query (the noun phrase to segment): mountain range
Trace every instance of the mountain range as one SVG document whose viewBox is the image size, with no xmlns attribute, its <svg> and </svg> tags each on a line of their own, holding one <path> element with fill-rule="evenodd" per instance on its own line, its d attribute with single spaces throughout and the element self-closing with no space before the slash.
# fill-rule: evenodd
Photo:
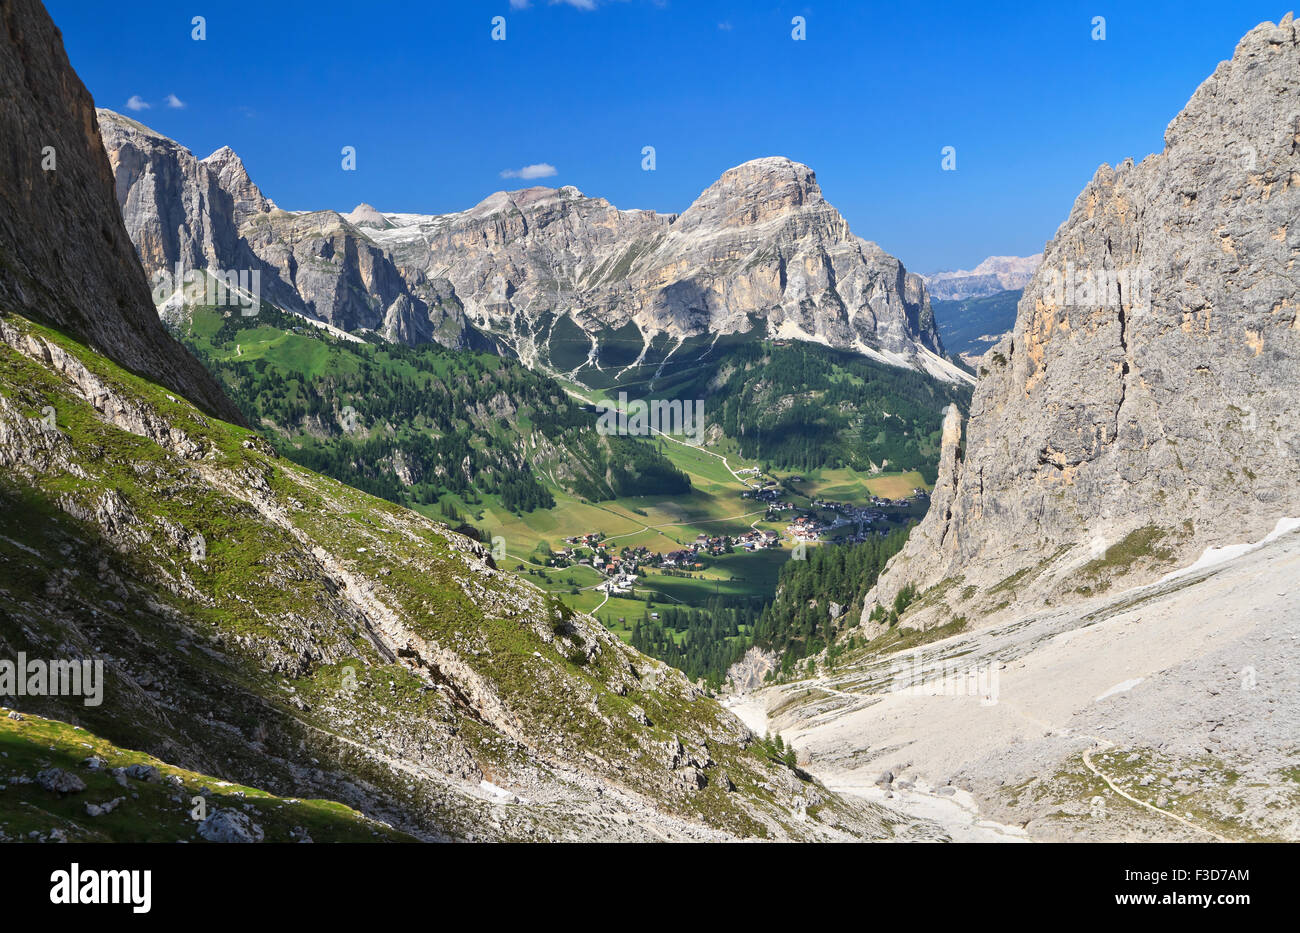
<svg viewBox="0 0 1300 933">
<path fill-rule="evenodd" d="M 923 281 L 874 244 L 852 234 L 845 219 L 825 200 L 811 168 L 784 158 L 760 158 L 727 171 L 679 215 L 620 209 L 571 187 L 496 192 L 468 210 L 446 215 L 382 213 L 364 203 L 348 213 L 280 211 L 253 183 L 239 158 L 226 147 L 201 160 L 179 144 L 118 113 L 98 111 L 125 224 L 148 274 L 183 269 L 261 270 L 266 301 L 346 332 L 374 331 L 393 341 L 413 344 L 432 340 L 456 348 L 502 347 L 529 364 L 587 386 L 646 380 L 677 353 L 701 352 L 726 335 L 813 341 L 957 382 L 970 377 L 945 356 Z"/>
<path fill-rule="evenodd" d="M 963 270 L 939 272 L 922 277 L 933 300 L 956 300 L 989 296 L 1005 291 L 1023 290 L 1044 258 L 1039 254 L 1027 257 L 991 256 L 980 262 L 972 271 Z"/>
</svg>

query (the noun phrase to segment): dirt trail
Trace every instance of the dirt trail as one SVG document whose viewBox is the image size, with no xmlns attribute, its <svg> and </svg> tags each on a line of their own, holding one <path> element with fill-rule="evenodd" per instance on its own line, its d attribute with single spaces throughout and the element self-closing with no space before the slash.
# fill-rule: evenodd
<svg viewBox="0 0 1300 933">
<path fill-rule="evenodd" d="M 1300 578 L 1300 531 L 1290 531 L 1225 561 L 1136 588 L 955 635 L 918 648 L 860 660 L 811 680 L 767 688 L 728 703 L 753 728 L 779 730 L 826 786 L 870 795 L 884 771 L 975 805 L 1001 824 L 1027 825 L 1030 837 L 1108 839 L 1300 838 L 1300 793 L 1283 777 L 1300 764 L 1295 738 L 1300 730 Z M 957 838 L 965 816 L 954 812 L 947 821 L 924 812 L 912 795 L 897 794 L 886 804 L 941 822 Z M 1111 806 L 1102 819 L 1089 819 L 1089 803 L 1101 781 Z M 1113 768 L 1096 760 L 1101 751 L 1124 753 Z"/>
</svg>

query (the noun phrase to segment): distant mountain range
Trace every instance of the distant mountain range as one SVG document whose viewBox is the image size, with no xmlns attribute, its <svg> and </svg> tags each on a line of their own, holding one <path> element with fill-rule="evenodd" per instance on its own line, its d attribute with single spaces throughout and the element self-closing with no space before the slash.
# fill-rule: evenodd
<svg viewBox="0 0 1300 933">
<path fill-rule="evenodd" d="M 1027 257 L 990 256 L 977 265 L 973 270 L 946 271 L 922 276 L 932 300 L 956 300 L 994 295 L 999 292 L 1011 290 L 1022 290 L 1029 282 L 1042 260 L 1042 253 Z"/>
<path fill-rule="evenodd" d="M 878 246 L 852 234 L 845 219 L 824 199 L 811 168 L 784 158 L 760 158 L 727 171 L 681 215 L 618 208 L 569 186 L 494 193 L 467 211 L 444 215 L 381 213 L 365 203 L 348 213 L 283 211 L 261 193 L 235 154 L 226 147 L 200 161 L 183 146 L 124 116 L 102 109 L 98 114 L 126 227 L 148 273 L 187 268 L 262 271 L 264 297 L 281 308 L 349 332 L 373 331 L 396 343 L 438 342 L 455 348 L 499 347 L 530 364 L 583 385 L 603 385 L 656 368 L 687 346 L 732 335 L 812 341 L 953 381 L 970 379 L 946 357 L 923 281 Z"/>
</svg>

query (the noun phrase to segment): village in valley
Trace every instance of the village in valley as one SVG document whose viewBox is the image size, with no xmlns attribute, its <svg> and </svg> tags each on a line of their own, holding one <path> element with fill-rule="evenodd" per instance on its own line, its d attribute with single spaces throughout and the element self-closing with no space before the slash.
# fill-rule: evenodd
<svg viewBox="0 0 1300 933">
<path fill-rule="evenodd" d="M 755 520 L 748 531 L 735 534 L 701 534 L 674 550 L 654 550 L 644 545 L 622 545 L 598 530 L 564 538 L 562 547 L 545 558 L 545 565 L 552 568 L 589 567 L 604 577 L 593 589 L 608 595 L 635 599 L 637 582 L 652 570 L 667 576 L 690 576 L 705 571 L 714 560 L 732 554 L 783 549 L 788 542 L 796 555 L 800 545 L 828 542 L 844 544 L 866 541 L 872 536 L 883 536 L 924 514 L 930 499 L 925 489 L 916 487 L 904 498 L 891 499 L 871 494 L 862 504 L 801 495 L 795 488 L 804 481 L 799 475 L 777 479 L 754 467 L 736 472 L 747 475 L 745 489 L 738 491 L 738 498 L 765 507 L 764 517 Z M 757 528 L 760 523 L 779 527 Z"/>
</svg>

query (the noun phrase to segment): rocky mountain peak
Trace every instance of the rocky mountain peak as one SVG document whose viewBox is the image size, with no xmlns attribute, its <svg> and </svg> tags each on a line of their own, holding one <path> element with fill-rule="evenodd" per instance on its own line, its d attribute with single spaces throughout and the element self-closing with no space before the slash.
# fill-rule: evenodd
<svg viewBox="0 0 1300 933">
<path fill-rule="evenodd" d="M 1300 156 L 1300 37 L 1291 18 L 1253 28 L 1169 125 L 1164 152 L 1099 170 L 1077 199 L 1019 302 L 1015 328 L 984 356 L 961 457 L 945 458 L 941 480 L 956 490 L 946 508 L 934 507 L 881 579 L 873 599 L 888 602 L 904 586 L 943 587 L 948 597 L 928 599 L 915 624 L 942 622 L 956 616 L 987 619 L 1008 607 L 1090 596 L 1122 576 L 1137 584 L 1190 561 L 1206 548 L 1261 540 L 1283 519 L 1300 516 L 1300 429 L 1292 413 L 1300 382 Z"/>
<path fill-rule="evenodd" d="M 359 204 L 349 213 L 342 215 L 346 220 L 358 227 L 366 227 L 383 230 L 394 226 L 385 216 L 372 206 L 364 202 Z"/>
<path fill-rule="evenodd" d="M 472 217 L 481 217 L 504 212 L 534 213 L 561 210 L 569 206 L 583 207 L 610 208 L 609 202 L 600 198 L 588 198 L 575 186 L 556 188 L 544 186 L 532 186 L 522 189 L 497 191 L 482 200 L 465 214 Z"/>
<path fill-rule="evenodd" d="M 228 146 L 223 146 L 201 161 L 215 174 L 221 188 L 232 196 L 237 223 L 241 223 L 256 214 L 266 213 L 275 207 L 253 182 L 241 158 Z"/>
<path fill-rule="evenodd" d="M 372 330 L 404 342 L 438 341 L 451 346 L 487 346 L 466 323 L 452 295 L 444 308 L 442 290 L 430 287 L 430 303 L 415 296 L 397 268 L 369 235 L 394 226 L 372 207 L 360 205 L 362 224 L 332 211 L 294 213 L 279 211 L 252 181 L 241 158 L 227 146 L 198 161 L 187 148 L 115 113 L 100 111 L 105 127 L 104 142 L 113 168 L 121 214 L 147 274 L 171 270 L 178 262 L 187 269 L 258 271 L 263 299 L 281 308 L 348 330 Z"/>
<path fill-rule="evenodd" d="M 228 145 L 224 145 L 212 153 L 202 161 L 214 166 L 219 166 L 231 162 L 239 162 L 242 169 L 242 161 L 232 148 Z"/>
<path fill-rule="evenodd" d="M 37 0 L 6 0 L 0 22 L 0 160 L 5 166 L 0 179 L 0 313 L 12 311 L 58 327 L 135 372 L 190 398 L 209 412 L 239 423 L 241 416 L 202 366 L 166 333 L 155 313 L 147 282 L 113 199 L 114 182 L 91 96 L 69 64 L 58 30 Z"/>
<path fill-rule="evenodd" d="M 823 206 L 839 217 L 825 202 L 814 171 L 807 166 L 784 157 L 766 157 L 749 161 L 726 171 L 696 199 L 674 224 L 679 232 L 709 225 L 728 227 L 760 224 L 812 205 Z"/>
</svg>

